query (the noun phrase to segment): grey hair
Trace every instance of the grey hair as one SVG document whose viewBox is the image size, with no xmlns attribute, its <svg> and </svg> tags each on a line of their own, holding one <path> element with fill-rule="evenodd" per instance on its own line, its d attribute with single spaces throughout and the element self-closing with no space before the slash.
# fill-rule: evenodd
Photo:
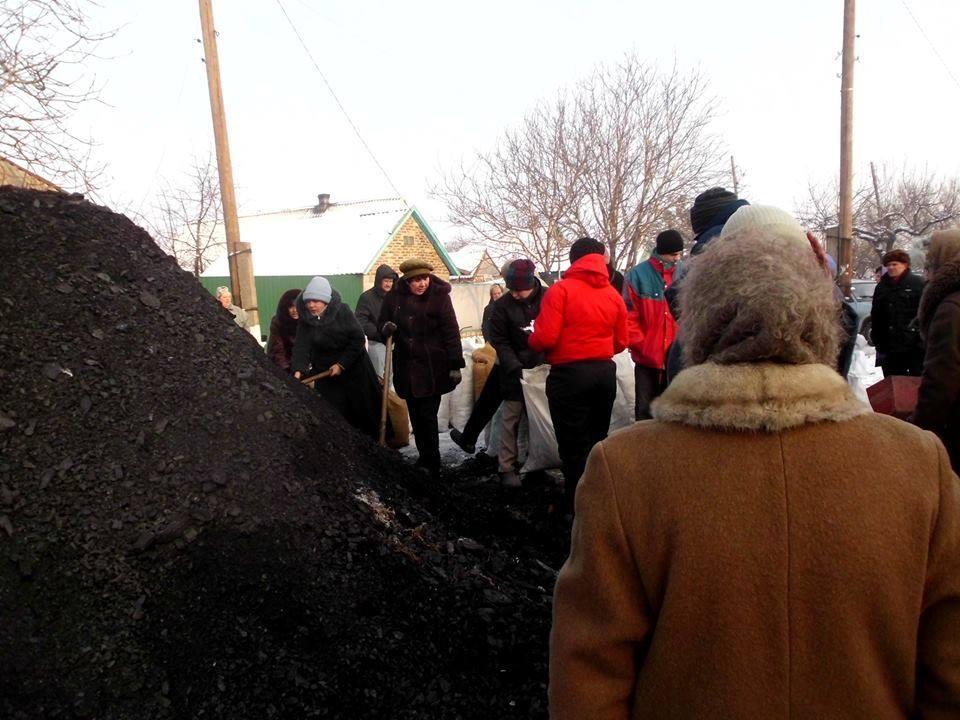
<svg viewBox="0 0 960 720">
<path fill-rule="evenodd" d="M 216 289 L 216 293 L 215 297 L 219 299 L 223 295 L 228 294 L 232 296 L 231 289 L 227 286 L 218 286 Z"/>
<path fill-rule="evenodd" d="M 690 366 L 710 361 L 719 364 L 777 362 L 785 364 L 823 364 L 834 367 L 838 356 L 840 335 L 838 302 L 834 295 L 832 282 L 818 265 L 809 245 L 761 228 L 739 232 L 710 243 L 702 254 L 692 260 L 680 292 L 681 325 L 685 365 Z"/>
</svg>

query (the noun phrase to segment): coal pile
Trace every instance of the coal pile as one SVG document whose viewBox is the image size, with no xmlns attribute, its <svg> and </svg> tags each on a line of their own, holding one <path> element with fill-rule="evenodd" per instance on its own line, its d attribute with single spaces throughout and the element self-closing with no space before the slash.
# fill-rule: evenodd
<svg viewBox="0 0 960 720">
<path fill-rule="evenodd" d="M 0 187 L 0 612 L 0 718 L 545 718 L 546 658 L 553 571 L 562 559 L 563 529 L 505 507 L 486 489 L 472 512 L 470 483 L 434 486 L 345 425 L 321 400 L 274 369 L 255 341 L 130 220 L 73 196 Z"/>
</svg>

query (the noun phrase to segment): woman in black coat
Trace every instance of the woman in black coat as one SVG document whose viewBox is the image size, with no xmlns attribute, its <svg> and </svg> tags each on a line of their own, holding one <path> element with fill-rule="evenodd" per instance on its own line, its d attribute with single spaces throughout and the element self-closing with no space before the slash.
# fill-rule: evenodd
<svg viewBox="0 0 960 720">
<path fill-rule="evenodd" d="M 269 358 L 282 369 L 288 372 L 292 372 L 291 365 L 293 345 L 296 334 L 299 312 L 296 306 L 296 301 L 301 291 L 300 289 L 291 289 L 283 293 L 279 300 L 276 312 L 270 323 L 270 330 L 268 338 L 266 351 Z"/>
<path fill-rule="evenodd" d="M 419 457 L 417 464 L 433 473 L 438 472 L 440 465 L 438 415 L 441 396 L 450 391 L 461 381 L 460 368 L 464 367 L 459 328 L 450 296 L 451 285 L 432 274 L 433 267 L 421 260 L 407 260 L 399 266 L 403 276 L 384 300 L 379 321 L 383 336 L 394 336 L 393 365 L 393 382 L 397 394 L 407 402 Z"/>
<path fill-rule="evenodd" d="M 922 297 L 919 314 L 920 331 L 926 341 L 926 353 L 914 422 L 921 427 L 933 431 L 941 438 L 949 453 L 953 470 L 960 473 L 960 229 L 935 232 L 931 238 L 927 254 L 926 268 L 931 278 Z"/>
<path fill-rule="evenodd" d="M 365 348 L 364 334 L 353 313 L 325 278 L 315 276 L 297 299 L 296 303 L 299 314 L 296 337 L 293 345 L 292 366 L 295 378 L 330 370 L 332 374 L 315 382 L 315 390 L 341 413 L 351 425 L 373 438 L 378 437 L 380 396 L 379 383 Z"/>
<path fill-rule="evenodd" d="M 503 288 L 498 284 L 492 284 L 489 290 L 489 301 L 483 310 L 481 324 L 481 331 L 484 341 L 490 343 L 490 320 L 494 305 L 499 298 L 503 295 Z"/>
</svg>

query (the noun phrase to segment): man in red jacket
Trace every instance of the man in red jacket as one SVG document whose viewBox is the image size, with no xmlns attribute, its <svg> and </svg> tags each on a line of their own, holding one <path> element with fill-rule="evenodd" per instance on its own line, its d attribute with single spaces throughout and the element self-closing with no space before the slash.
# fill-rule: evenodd
<svg viewBox="0 0 960 720">
<path fill-rule="evenodd" d="M 677 325 L 665 296 L 666 289 L 670 287 L 683 250 L 683 236 L 672 228 L 657 235 L 654 252 L 649 259 L 628 271 L 626 279 L 631 305 L 627 319 L 631 355 L 635 365 L 635 419 L 640 420 L 651 419 L 650 404 L 667 386 L 665 368 L 666 354 L 676 335 Z"/>
<path fill-rule="evenodd" d="M 544 353 L 551 368 L 546 384 L 546 392 L 559 450 L 568 501 L 571 509 L 574 493 L 592 447 L 607 436 L 616 390 L 616 367 L 611 357 L 627 347 L 626 309 L 622 296 L 610 285 L 610 275 L 604 260 L 604 244 L 591 238 L 581 238 L 572 245 L 570 252 L 571 265 L 562 278 L 545 293 L 528 345 L 531 350 Z"/>
</svg>

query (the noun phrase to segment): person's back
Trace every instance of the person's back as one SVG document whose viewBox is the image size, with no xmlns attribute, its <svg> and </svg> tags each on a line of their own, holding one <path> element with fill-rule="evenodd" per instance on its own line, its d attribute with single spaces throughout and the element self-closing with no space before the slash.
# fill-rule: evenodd
<svg viewBox="0 0 960 720">
<path fill-rule="evenodd" d="M 839 336 L 830 282 L 810 253 L 804 231 L 784 213 L 776 224 L 773 209 L 753 207 L 742 216 L 738 233 L 719 238 L 703 260 L 694 260 L 687 281 L 693 295 L 681 297 L 687 366 L 653 405 L 654 418 L 613 434 L 593 451 L 578 491 L 571 553 L 556 584 L 551 652 L 551 718 L 937 718 L 960 717 L 960 485 L 936 436 L 870 411 L 833 369 Z M 735 279 L 744 253 L 755 260 L 751 275 Z"/>
</svg>

